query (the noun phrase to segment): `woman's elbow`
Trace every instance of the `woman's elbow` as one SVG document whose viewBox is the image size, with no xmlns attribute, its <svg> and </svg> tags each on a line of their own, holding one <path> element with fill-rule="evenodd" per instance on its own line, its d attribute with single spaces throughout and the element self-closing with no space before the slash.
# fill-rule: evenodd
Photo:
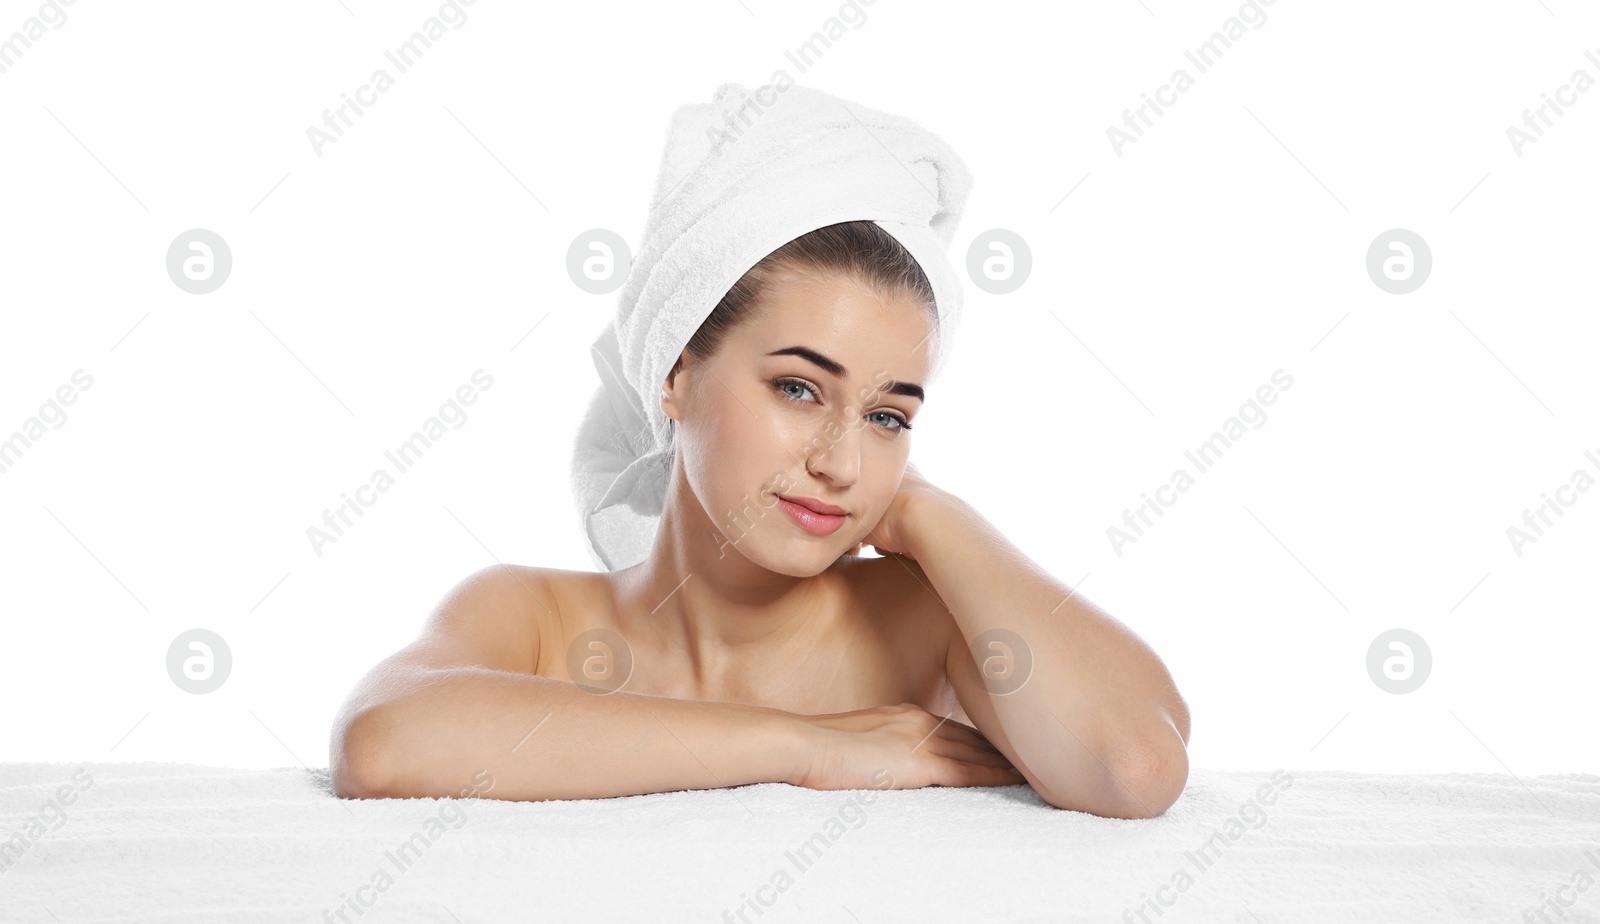
<svg viewBox="0 0 1600 924">
<path fill-rule="evenodd" d="M 1174 688 L 1167 711 L 1154 725 L 1154 731 L 1134 736 L 1119 748 L 1112 749 L 1113 758 L 1108 761 L 1107 769 L 1122 800 L 1120 818 L 1151 818 L 1163 814 L 1177 801 L 1186 787 L 1189 770 L 1187 747 L 1190 735 L 1190 714 L 1186 703 Z"/>
<path fill-rule="evenodd" d="M 1110 818 L 1133 819 L 1154 818 L 1166 812 L 1180 797 L 1187 783 L 1188 771 L 1188 756 L 1183 740 L 1175 735 L 1171 739 L 1158 742 L 1129 742 L 1107 750 L 1101 764 L 1102 773 L 1092 786 L 1075 786 L 1073 792 L 1040 791 L 1041 798 L 1052 806 Z"/>
<path fill-rule="evenodd" d="M 383 725 L 371 709 L 339 722 L 336 726 L 330 744 L 330 774 L 334 792 L 339 798 L 356 799 L 391 798 L 393 782 L 392 765 L 385 751 Z"/>
<path fill-rule="evenodd" d="M 1158 744 L 1146 743 L 1129 747 L 1110 767 L 1117 777 L 1118 787 L 1124 797 L 1117 818 L 1153 818 L 1166 812 L 1179 798 L 1186 787 L 1189 768 L 1187 751 L 1182 740 L 1175 737 L 1170 741 L 1164 741 Z"/>
</svg>

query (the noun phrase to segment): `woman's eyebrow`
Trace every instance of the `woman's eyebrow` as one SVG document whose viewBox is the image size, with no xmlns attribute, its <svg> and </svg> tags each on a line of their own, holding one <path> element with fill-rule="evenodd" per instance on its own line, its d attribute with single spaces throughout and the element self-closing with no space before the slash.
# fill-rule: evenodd
<svg viewBox="0 0 1600 924">
<path fill-rule="evenodd" d="M 809 348 L 802 346 L 794 346 L 774 351 L 766 355 L 772 356 L 785 355 L 793 355 L 805 359 L 836 377 L 843 378 L 848 377 L 848 371 L 839 363 Z"/>
<path fill-rule="evenodd" d="M 848 372 L 842 364 L 812 349 L 802 346 L 793 346 L 769 352 L 768 356 L 792 355 L 805 359 L 834 376 L 840 378 L 848 378 Z M 925 402 L 925 391 L 920 385 L 890 380 L 881 387 L 881 391 L 912 397 Z"/>
</svg>

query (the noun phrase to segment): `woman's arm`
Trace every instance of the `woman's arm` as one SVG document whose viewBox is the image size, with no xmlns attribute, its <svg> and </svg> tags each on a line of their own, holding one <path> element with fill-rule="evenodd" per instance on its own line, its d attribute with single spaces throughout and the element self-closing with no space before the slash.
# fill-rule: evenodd
<svg viewBox="0 0 1600 924">
<path fill-rule="evenodd" d="M 579 799 L 734 786 L 760 782 L 796 782 L 803 767 L 796 718 L 778 710 L 732 703 L 683 700 L 617 691 L 598 696 L 573 682 L 473 667 L 411 668 L 391 671 L 386 682 L 396 690 L 383 704 L 361 712 L 343 726 L 334 745 L 336 792 L 348 798 L 456 797 L 475 787 L 483 797 L 510 800 Z M 486 772 L 493 783 L 488 789 L 473 784 Z"/>
<path fill-rule="evenodd" d="M 502 566 L 481 571 L 459 583 L 432 614 L 419 640 L 374 667 L 351 692 L 334 727 L 329 756 L 335 790 L 340 797 L 394 798 L 459 796 L 470 789 L 490 798 L 514 800 L 573 799 L 734 786 L 759 782 L 798 782 L 808 766 L 806 733 L 798 715 L 754 705 L 682 700 L 627 692 L 591 693 L 574 682 L 536 676 L 540 616 L 554 596 L 536 569 Z"/>
<path fill-rule="evenodd" d="M 947 659 L 947 673 L 963 707 L 978 729 L 1020 769 L 1040 795 L 1053 805 L 1109 817 L 1152 817 L 1165 811 L 1180 796 L 1188 776 L 1189 711 L 1161 660 L 1136 634 L 1034 563 L 967 503 L 924 482 L 909 466 L 895 522 L 877 535 L 916 561 L 901 559 L 940 600 L 957 624 Z"/>
</svg>

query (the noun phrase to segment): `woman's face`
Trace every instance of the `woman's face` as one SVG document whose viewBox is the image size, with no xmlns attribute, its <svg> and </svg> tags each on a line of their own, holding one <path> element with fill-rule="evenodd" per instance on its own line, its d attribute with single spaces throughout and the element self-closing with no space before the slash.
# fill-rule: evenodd
<svg viewBox="0 0 1600 924">
<path fill-rule="evenodd" d="M 666 382 L 662 408 L 675 422 L 683 477 L 719 533 L 720 555 L 740 554 L 771 571 L 797 576 L 816 575 L 849 551 L 878 523 L 898 488 L 910 452 L 911 434 L 902 424 L 915 421 L 923 402 L 915 395 L 927 378 L 933 326 L 927 312 L 912 295 L 886 298 L 847 277 L 810 278 L 785 273 L 772 283 L 751 316 L 733 328 L 710 359 L 702 362 L 684 353 L 681 369 Z M 846 510 L 841 526 L 825 536 L 806 530 L 787 514 L 777 495 L 829 504 Z"/>
</svg>

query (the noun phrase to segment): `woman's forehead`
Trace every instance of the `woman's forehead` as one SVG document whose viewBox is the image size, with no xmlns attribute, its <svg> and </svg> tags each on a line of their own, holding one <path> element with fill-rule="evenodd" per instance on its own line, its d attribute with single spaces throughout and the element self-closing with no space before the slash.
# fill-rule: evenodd
<svg viewBox="0 0 1600 924">
<path fill-rule="evenodd" d="M 910 292 L 887 295 L 851 281 L 805 280 L 771 288 L 763 294 L 763 308 L 743 332 L 746 345 L 764 354 L 799 345 L 821 354 L 844 366 L 849 378 L 870 376 L 881 369 L 900 381 L 921 382 L 927 373 L 933 323 L 922 303 Z"/>
</svg>

